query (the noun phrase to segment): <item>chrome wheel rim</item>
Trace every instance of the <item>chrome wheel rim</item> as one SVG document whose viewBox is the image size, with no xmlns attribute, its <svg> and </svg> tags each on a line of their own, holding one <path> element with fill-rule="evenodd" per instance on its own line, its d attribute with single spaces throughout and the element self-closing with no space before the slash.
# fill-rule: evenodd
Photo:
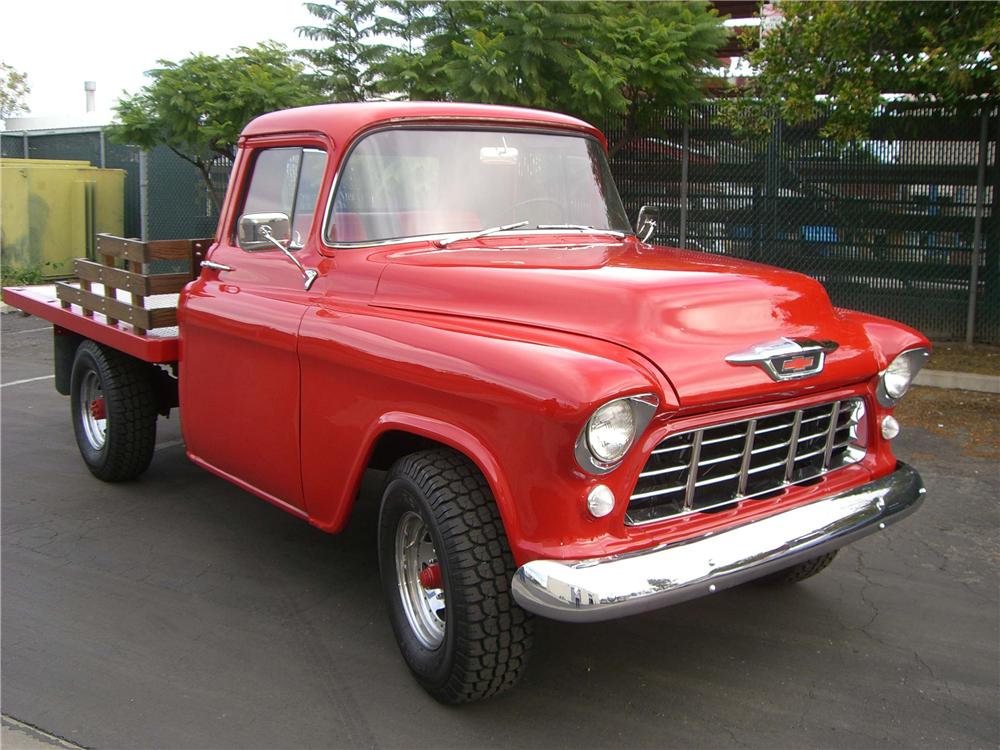
<svg viewBox="0 0 1000 750">
<path fill-rule="evenodd" d="M 395 542 L 395 559 L 397 583 L 405 615 L 411 630 L 424 647 L 435 650 L 444 640 L 446 624 L 446 610 L 445 593 L 443 587 L 426 587 L 421 581 L 421 572 L 438 564 L 438 558 L 428 528 L 419 514 L 409 511 L 401 517 L 397 526 Z"/>
<path fill-rule="evenodd" d="M 87 372 L 81 384 L 79 406 L 81 421 L 85 437 L 89 445 L 96 451 L 102 450 L 106 442 L 107 421 L 106 412 L 106 402 L 99 376 L 96 372 L 91 370 Z"/>
</svg>

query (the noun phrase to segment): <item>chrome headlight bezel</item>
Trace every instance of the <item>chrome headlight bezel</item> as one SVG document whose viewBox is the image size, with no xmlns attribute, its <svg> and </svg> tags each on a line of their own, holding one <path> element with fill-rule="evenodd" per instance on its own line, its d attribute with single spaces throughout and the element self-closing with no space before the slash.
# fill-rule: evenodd
<svg viewBox="0 0 1000 750">
<path fill-rule="evenodd" d="M 659 404 L 659 398 L 652 392 L 614 399 L 604 403 L 593 412 L 584 424 L 575 444 L 575 455 L 578 465 L 586 472 L 597 475 L 605 474 L 617 468 L 634 445 L 636 438 L 642 434 L 655 414 Z M 619 404 L 627 406 L 631 412 L 632 429 L 631 434 L 617 457 L 607 459 L 599 455 L 593 448 L 590 434 L 595 419 L 602 411 Z"/>
<path fill-rule="evenodd" d="M 886 369 L 879 373 L 879 378 L 876 393 L 878 403 L 882 406 L 888 408 L 894 407 L 906 393 L 930 355 L 930 351 L 922 346 L 902 352 L 892 360 Z"/>
</svg>

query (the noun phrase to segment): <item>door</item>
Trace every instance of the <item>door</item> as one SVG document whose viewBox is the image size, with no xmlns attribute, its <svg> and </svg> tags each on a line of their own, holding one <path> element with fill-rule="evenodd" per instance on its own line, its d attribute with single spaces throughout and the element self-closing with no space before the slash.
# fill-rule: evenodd
<svg viewBox="0 0 1000 750">
<path fill-rule="evenodd" d="M 290 511 L 303 513 L 300 454 L 300 376 L 297 346 L 299 324 L 310 302 L 311 294 L 304 288 L 302 271 L 277 248 L 246 250 L 236 244 L 239 216 L 256 213 L 282 213 L 290 218 L 291 240 L 287 246 L 305 268 L 316 268 L 319 258 L 311 230 L 327 160 L 326 151 L 314 145 L 294 143 L 246 150 L 237 169 L 247 164 L 247 177 L 236 183 L 246 186 L 241 196 L 230 198 L 236 209 L 227 211 L 228 226 L 208 260 L 226 268 L 204 269 L 187 294 L 181 313 L 182 354 L 180 379 L 183 429 L 190 457 Z"/>
</svg>

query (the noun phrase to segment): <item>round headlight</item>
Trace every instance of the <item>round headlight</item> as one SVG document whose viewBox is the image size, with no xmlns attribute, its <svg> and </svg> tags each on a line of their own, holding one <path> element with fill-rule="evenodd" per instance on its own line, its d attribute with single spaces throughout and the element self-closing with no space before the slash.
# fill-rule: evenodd
<svg viewBox="0 0 1000 750">
<path fill-rule="evenodd" d="M 593 414 L 588 423 L 586 433 L 588 447 L 594 458 L 603 463 L 613 463 L 622 459 L 630 447 L 635 436 L 635 416 L 631 405 L 627 399 L 620 399 L 604 405 Z"/>
<path fill-rule="evenodd" d="M 907 391 L 914 375 L 912 371 L 911 358 L 901 355 L 893 360 L 890 364 L 884 375 L 884 380 L 886 392 L 894 399 L 901 398 Z"/>
<path fill-rule="evenodd" d="M 927 349 L 919 348 L 904 352 L 894 358 L 882 375 L 879 390 L 879 400 L 882 405 L 890 407 L 905 394 L 919 371 L 928 359 L 929 353 Z"/>
</svg>

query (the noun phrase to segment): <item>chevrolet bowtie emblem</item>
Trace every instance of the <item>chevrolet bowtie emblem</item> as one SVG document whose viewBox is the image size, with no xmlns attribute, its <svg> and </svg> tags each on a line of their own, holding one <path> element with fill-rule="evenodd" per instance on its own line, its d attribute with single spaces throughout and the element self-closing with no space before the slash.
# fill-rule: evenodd
<svg viewBox="0 0 1000 750">
<path fill-rule="evenodd" d="M 838 348 L 838 343 L 831 341 L 819 341 L 801 338 L 783 338 L 776 341 L 756 345 L 747 350 L 730 354 L 725 358 L 728 363 L 735 365 L 755 365 L 760 367 L 775 381 L 791 380 L 811 376 L 822 372 L 826 355 Z"/>
</svg>

